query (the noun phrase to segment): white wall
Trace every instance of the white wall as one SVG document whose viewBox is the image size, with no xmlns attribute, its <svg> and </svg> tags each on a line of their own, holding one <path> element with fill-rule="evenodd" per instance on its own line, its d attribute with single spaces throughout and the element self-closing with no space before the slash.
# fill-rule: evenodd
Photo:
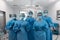
<svg viewBox="0 0 60 40">
<path fill-rule="evenodd" d="M 51 18 L 52 16 L 53 22 L 59 23 L 60 25 L 60 21 L 56 20 L 56 15 L 57 17 L 56 13 L 57 15 L 57 10 L 60 10 L 60 1 L 57 2 L 52 5 L 50 5 L 49 9 L 48 7 L 49 14 L 48 14 Z M 58 29 L 60 30 L 60 28 Z M 60 35 L 60 31 L 59 32 Z"/>
<path fill-rule="evenodd" d="M 9 19 L 9 14 L 12 14 L 13 12 L 12 8 L 4 1 L 2 0 L 0 0 L 0 10 L 7 12 L 6 13 L 6 23 Z"/>
<path fill-rule="evenodd" d="M 12 6 L 14 14 L 19 14 L 19 12 L 20 8 L 16 5 L 17 6 Z"/>
<path fill-rule="evenodd" d="M 57 15 L 57 10 L 60 10 L 60 1 L 57 2 L 53 4 L 48 7 L 49 14 L 48 14 L 51 18 L 52 16 L 53 22 L 56 22 L 60 23 L 60 21 L 56 20 L 56 15 L 57 17 L 56 13 Z"/>
</svg>

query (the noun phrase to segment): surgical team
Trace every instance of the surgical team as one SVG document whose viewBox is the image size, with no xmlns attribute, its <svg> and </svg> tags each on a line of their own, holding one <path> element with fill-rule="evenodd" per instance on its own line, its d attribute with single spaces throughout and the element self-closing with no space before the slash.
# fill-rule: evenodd
<svg viewBox="0 0 60 40">
<path fill-rule="evenodd" d="M 20 14 L 19 16 L 19 20 L 17 20 L 17 16 L 15 14 L 13 18 L 12 16 L 12 19 L 9 21 L 8 22 L 6 25 L 5 29 L 7 30 L 9 35 L 9 39 L 7 40 L 52 40 L 52 30 L 54 30 L 53 27 L 54 29 L 54 25 L 52 21 L 51 17 L 50 17 L 46 14 L 48 14 L 48 12 L 44 12 L 44 15 L 43 12 L 38 12 L 37 14 L 37 18 L 36 20 L 33 16 L 33 12 L 31 10 L 30 12 L 29 10 L 28 15 L 26 19 L 24 18 L 26 17 L 24 13 Z M 25 19 L 25 20 L 24 21 L 24 19 Z"/>
</svg>

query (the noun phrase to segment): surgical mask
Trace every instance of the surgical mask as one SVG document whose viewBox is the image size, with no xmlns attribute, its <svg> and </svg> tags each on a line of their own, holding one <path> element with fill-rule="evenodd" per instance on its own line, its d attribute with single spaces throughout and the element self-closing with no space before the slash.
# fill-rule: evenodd
<svg viewBox="0 0 60 40">
<path fill-rule="evenodd" d="M 47 14 L 44 14 L 44 16 L 47 16 Z"/>
<path fill-rule="evenodd" d="M 39 16 L 40 19 L 43 19 L 43 16 Z"/>
<path fill-rule="evenodd" d="M 23 13 L 19 15 L 19 20 L 24 20 L 25 16 L 25 14 Z"/>
<path fill-rule="evenodd" d="M 38 19 L 36 20 L 42 20 L 44 18 L 42 16 L 38 16 Z"/>
<path fill-rule="evenodd" d="M 19 21 L 20 20 L 24 20 L 24 17 L 20 17 Z"/>
<path fill-rule="evenodd" d="M 10 18 L 16 20 L 16 17 L 15 17 Z"/>
</svg>

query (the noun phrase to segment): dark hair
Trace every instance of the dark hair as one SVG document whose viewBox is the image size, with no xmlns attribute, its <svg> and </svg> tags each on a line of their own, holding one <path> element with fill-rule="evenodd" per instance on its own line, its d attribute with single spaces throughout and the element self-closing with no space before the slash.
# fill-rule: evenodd
<svg viewBox="0 0 60 40">
<path fill-rule="evenodd" d="M 17 17 L 17 15 L 15 14 L 13 14 L 13 17 Z"/>
<path fill-rule="evenodd" d="M 15 14 L 9 14 L 10 19 L 12 17 L 17 17 L 17 15 Z"/>
<path fill-rule="evenodd" d="M 33 12 L 32 11 L 28 11 L 30 12 L 28 13 L 33 15 Z"/>
</svg>

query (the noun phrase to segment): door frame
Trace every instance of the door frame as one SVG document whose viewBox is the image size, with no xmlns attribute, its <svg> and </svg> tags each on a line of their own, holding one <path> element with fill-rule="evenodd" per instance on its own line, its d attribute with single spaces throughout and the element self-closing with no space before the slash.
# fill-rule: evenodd
<svg viewBox="0 0 60 40">
<path fill-rule="evenodd" d="M 3 14 L 3 18 L 4 20 L 3 25 L 2 29 L 3 27 L 3 31 L 6 35 L 5 25 L 6 27 L 6 12 L 5 11 L 1 11 L 0 9 L 0 12 L 4 13 Z"/>
</svg>

